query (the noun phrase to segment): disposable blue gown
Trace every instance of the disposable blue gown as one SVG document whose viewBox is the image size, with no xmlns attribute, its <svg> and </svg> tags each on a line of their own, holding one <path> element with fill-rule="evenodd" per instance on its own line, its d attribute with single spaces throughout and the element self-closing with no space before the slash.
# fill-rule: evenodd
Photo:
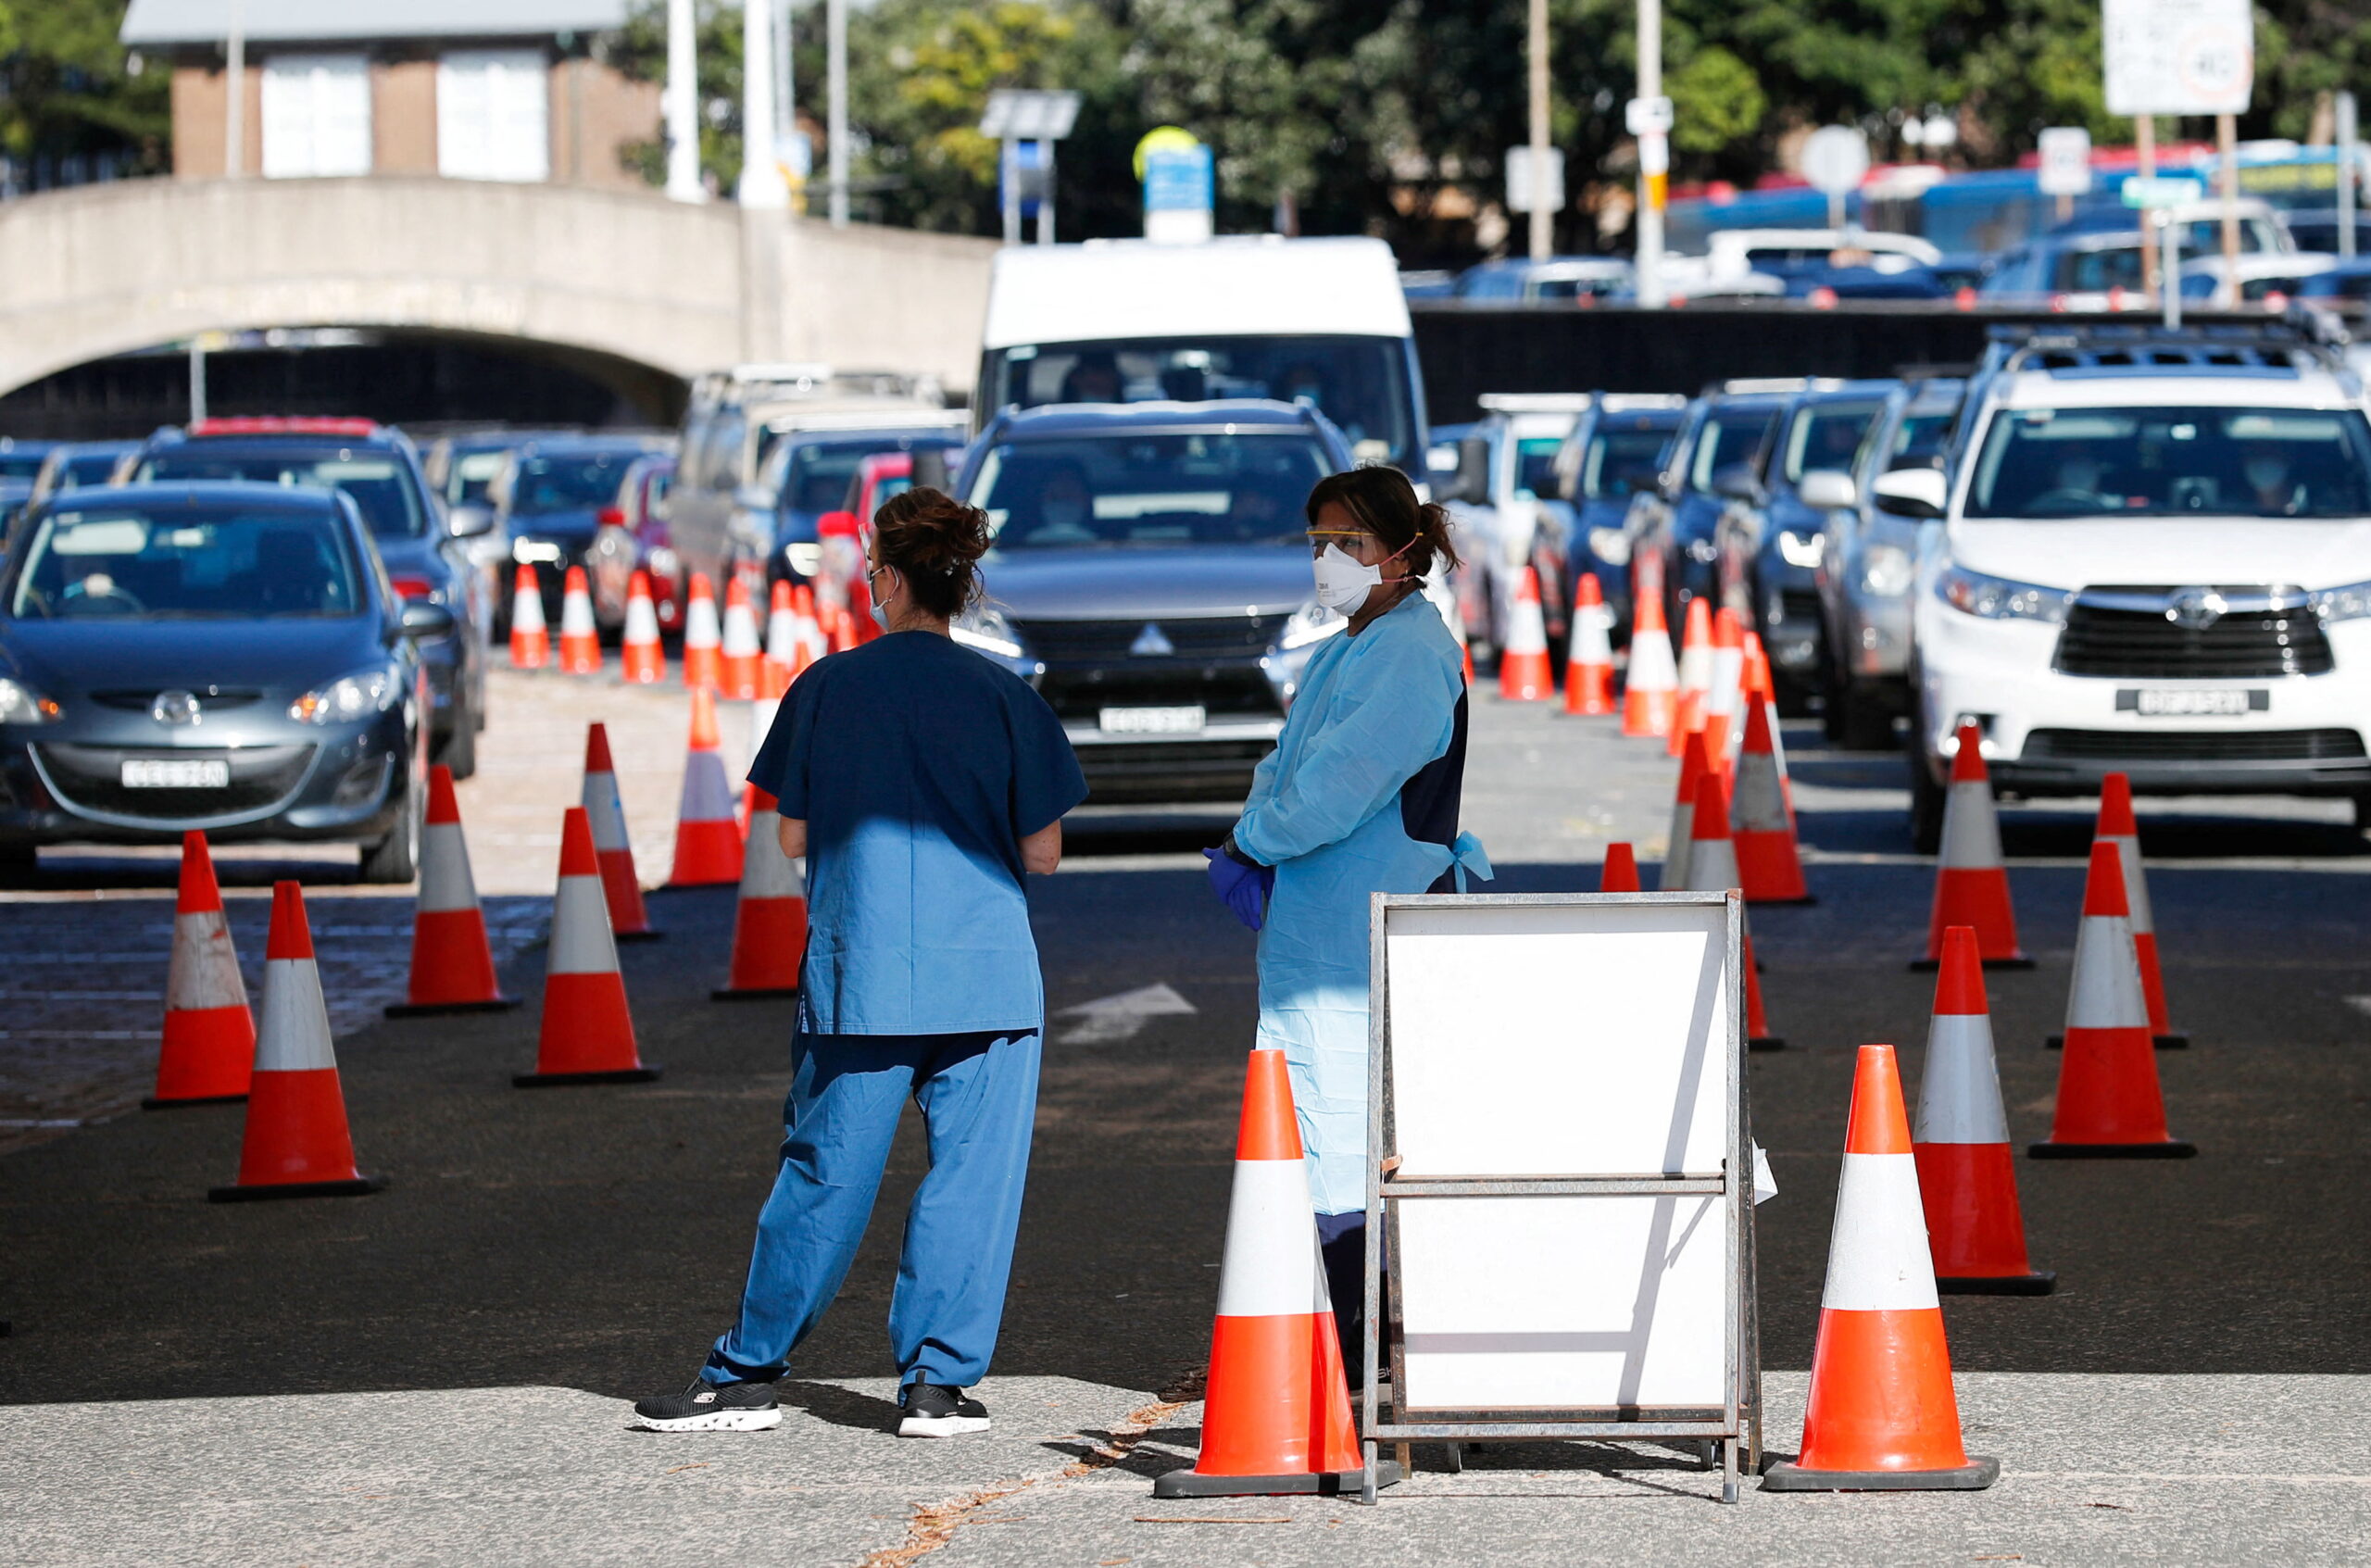
<svg viewBox="0 0 2371 1568">
<path fill-rule="evenodd" d="M 1455 831 L 1455 808 L 1461 768 L 1463 659 L 1435 606 L 1411 595 L 1359 633 L 1331 637 L 1311 657 L 1276 749 L 1260 765 L 1234 840 L 1249 858 L 1276 868 L 1275 885 L 1259 943 L 1260 1047 L 1285 1051 L 1318 1214 L 1363 1211 L 1368 1061 L 1371 894 L 1431 892 L 1455 866 L 1451 885 L 1461 888 L 1466 872 L 1487 879 L 1489 863 L 1474 835 Z"/>
</svg>

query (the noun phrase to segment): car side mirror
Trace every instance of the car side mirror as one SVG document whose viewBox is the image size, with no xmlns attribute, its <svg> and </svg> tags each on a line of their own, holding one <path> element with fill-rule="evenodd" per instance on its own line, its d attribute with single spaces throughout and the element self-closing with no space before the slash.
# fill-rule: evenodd
<svg viewBox="0 0 2371 1568">
<path fill-rule="evenodd" d="M 462 503 L 452 506 L 447 514 L 447 531 L 451 536 L 459 539 L 481 537 L 492 532 L 495 525 L 495 516 L 490 508 L 472 503 Z"/>
<path fill-rule="evenodd" d="M 859 519 L 853 511 L 835 510 L 822 513 L 817 521 L 817 533 L 820 539 L 838 537 L 854 538 L 859 534 Z"/>
<path fill-rule="evenodd" d="M 1457 461 L 1453 478 L 1446 487 L 1446 498 L 1471 504 L 1487 504 L 1490 495 L 1489 474 L 1491 445 L 1487 436 L 1471 436 L 1457 442 Z"/>
<path fill-rule="evenodd" d="M 1805 472 L 1797 491 L 1805 507 L 1824 510 L 1850 508 L 1857 504 L 1857 489 L 1850 476 L 1837 470 L 1820 470 Z"/>
<path fill-rule="evenodd" d="M 912 488 L 931 488 L 946 493 L 950 491 L 952 476 L 948 460 L 949 449 L 942 446 L 926 446 L 914 449 L 910 458 L 910 481 Z"/>
<path fill-rule="evenodd" d="M 1877 476 L 1871 488 L 1877 508 L 1896 515 L 1914 519 L 1939 519 L 1945 515 L 1948 486 L 1946 476 L 1939 470 L 1930 468 L 1891 470 Z"/>
<path fill-rule="evenodd" d="M 423 599 L 411 599 L 404 602 L 399 620 L 399 629 L 404 636 L 416 639 L 432 638 L 452 633 L 457 623 L 453 611 L 448 606 Z"/>
<path fill-rule="evenodd" d="M 1726 499 L 1750 504 L 1763 500 L 1762 487 L 1748 463 L 1736 463 L 1721 466 L 1711 476 L 1711 484 L 1713 494 Z"/>
</svg>

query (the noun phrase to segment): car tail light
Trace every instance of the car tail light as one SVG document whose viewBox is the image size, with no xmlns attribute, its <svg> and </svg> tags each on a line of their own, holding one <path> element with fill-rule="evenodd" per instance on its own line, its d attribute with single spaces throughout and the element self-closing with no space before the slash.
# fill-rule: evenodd
<svg viewBox="0 0 2371 1568">
<path fill-rule="evenodd" d="M 309 434 L 368 437 L 378 433 L 380 428 L 375 421 L 362 418 L 257 416 L 208 418 L 191 421 L 185 433 L 192 437 L 229 436 L 258 434 Z"/>
<path fill-rule="evenodd" d="M 611 506 L 600 509 L 596 515 L 597 525 L 616 527 L 624 525 L 625 520 L 624 512 L 621 508 Z"/>
<path fill-rule="evenodd" d="M 396 575 L 390 578 L 391 585 L 401 599 L 431 598 L 436 591 L 436 585 L 427 578 L 410 575 Z"/>
</svg>

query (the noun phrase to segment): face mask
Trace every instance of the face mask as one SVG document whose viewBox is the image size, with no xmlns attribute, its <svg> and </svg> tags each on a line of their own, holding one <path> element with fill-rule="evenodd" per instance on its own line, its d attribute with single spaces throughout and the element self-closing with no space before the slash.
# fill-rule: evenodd
<svg viewBox="0 0 2371 1568">
<path fill-rule="evenodd" d="M 1364 602 L 1370 593 L 1384 581 L 1380 565 L 1363 565 L 1337 545 L 1330 544 L 1312 560 L 1316 599 L 1326 608 L 1349 614 Z M 1395 551 L 1386 560 L 1395 558 L 1403 551 Z"/>
<path fill-rule="evenodd" d="M 875 597 L 869 607 L 869 612 L 876 626 L 885 632 L 893 629 L 884 603 Z M 882 572 L 877 571 L 867 575 L 869 590 L 878 582 Z"/>
<path fill-rule="evenodd" d="M 2259 491 L 2270 490 L 2279 486 L 2287 477 L 2287 465 L 2277 458 L 2249 458 L 2244 465 L 2245 476 L 2250 485 Z"/>
</svg>

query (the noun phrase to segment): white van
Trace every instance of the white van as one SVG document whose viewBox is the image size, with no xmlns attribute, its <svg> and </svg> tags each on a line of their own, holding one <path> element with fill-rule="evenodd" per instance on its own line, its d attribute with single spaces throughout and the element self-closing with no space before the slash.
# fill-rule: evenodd
<svg viewBox="0 0 2371 1568">
<path fill-rule="evenodd" d="M 975 430 L 1002 409 L 1059 404 L 1263 398 L 1313 405 L 1345 433 L 1361 461 L 1388 461 L 1422 483 L 1427 435 L 1423 388 L 1408 311 L 1392 251 L 1379 239 L 1255 236 L 1183 245 L 1135 241 L 1094 241 L 1073 245 L 1007 247 L 994 257 L 974 411 Z"/>
</svg>

